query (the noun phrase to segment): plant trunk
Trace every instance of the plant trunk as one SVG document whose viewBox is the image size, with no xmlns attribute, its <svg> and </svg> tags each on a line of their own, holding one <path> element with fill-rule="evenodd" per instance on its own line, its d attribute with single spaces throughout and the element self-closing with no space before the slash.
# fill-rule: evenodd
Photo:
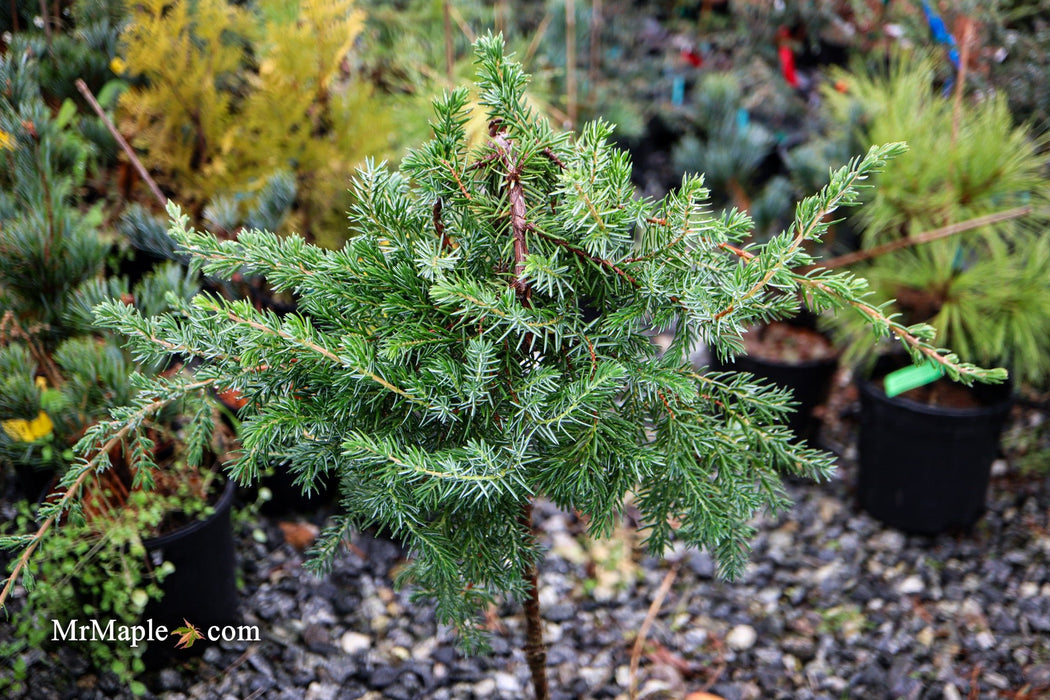
<svg viewBox="0 0 1050 700">
<path fill-rule="evenodd" d="M 577 115 L 576 58 L 576 23 L 575 0 L 567 0 L 565 5 L 566 13 L 566 75 L 567 109 L 570 130 L 575 128 Z"/>
<path fill-rule="evenodd" d="M 536 700 L 549 700 L 550 695 L 546 669 L 546 652 L 543 636 L 542 618 L 540 612 L 537 566 L 531 562 L 523 573 L 528 587 L 528 595 L 524 602 L 524 608 L 526 624 L 526 638 L 525 655 L 531 672 Z M 523 506 L 520 522 L 531 538 L 534 532 L 532 520 L 532 505 L 531 501 Z"/>
<path fill-rule="evenodd" d="M 50 22 L 49 11 L 45 0 L 40 0 L 40 9 L 46 41 L 49 53 L 52 51 L 52 28 Z"/>
<path fill-rule="evenodd" d="M 451 0 L 445 0 L 443 7 L 445 50 L 446 78 L 450 84 L 454 83 L 454 48 L 451 21 Z"/>
</svg>

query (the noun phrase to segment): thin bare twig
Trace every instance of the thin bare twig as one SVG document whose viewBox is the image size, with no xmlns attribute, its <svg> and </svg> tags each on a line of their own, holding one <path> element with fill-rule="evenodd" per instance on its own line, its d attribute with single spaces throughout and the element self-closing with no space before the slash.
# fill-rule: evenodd
<svg viewBox="0 0 1050 700">
<path fill-rule="evenodd" d="M 548 10 L 540 22 L 533 34 L 533 36 L 521 62 L 522 66 L 528 66 L 532 58 L 535 54 L 544 35 L 550 23 L 553 19 L 553 14 Z"/>
<path fill-rule="evenodd" d="M 83 80 L 78 78 L 75 82 L 77 88 L 89 103 L 129 159 L 132 165 L 143 179 L 162 208 L 166 207 L 167 199 L 162 193 L 157 184 L 150 175 L 126 140 L 116 128 Z"/>
<path fill-rule="evenodd" d="M 466 200 L 471 201 L 472 197 L 471 195 L 460 178 L 458 173 L 452 163 L 445 159 L 440 160 L 448 169 L 456 181 L 462 194 Z"/>
<path fill-rule="evenodd" d="M 798 269 L 803 272 L 818 268 L 831 269 L 843 267 L 888 253 L 899 249 L 931 242 L 974 229 L 1026 216 L 1033 212 L 1033 208 L 1029 205 L 1022 206 L 952 224 L 867 249 L 853 252 L 825 260 L 813 265 Z"/>
<path fill-rule="evenodd" d="M 980 689 L 979 680 L 982 667 L 980 663 L 974 665 L 970 675 L 970 688 L 968 693 L 967 700 L 979 700 L 979 695 Z"/>
<path fill-rule="evenodd" d="M 631 652 L 629 670 L 629 697 L 633 700 L 637 697 L 637 673 L 640 659 L 646 638 L 659 610 L 677 575 L 681 562 L 679 560 L 674 562 L 666 574 L 657 590 L 636 638 Z"/>
<path fill-rule="evenodd" d="M 244 652 L 228 666 L 224 669 L 223 674 L 228 674 L 240 666 L 258 651 L 259 643 L 253 643 Z"/>
<path fill-rule="evenodd" d="M 450 15 L 459 27 L 461 31 L 471 44 L 475 43 L 476 36 L 473 30 L 453 4 L 449 2 Z"/>
</svg>

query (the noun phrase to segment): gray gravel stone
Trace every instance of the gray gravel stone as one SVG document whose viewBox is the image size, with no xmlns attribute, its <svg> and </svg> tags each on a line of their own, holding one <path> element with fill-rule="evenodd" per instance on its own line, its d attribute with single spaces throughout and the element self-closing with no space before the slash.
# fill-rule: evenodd
<svg viewBox="0 0 1050 700">
<path fill-rule="evenodd" d="M 305 700 L 335 700 L 339 690 L 339 686 L 332 684 L 325 684 L 314 682 L 308 686 L 305 696 Z"/>
<path fill-rule="evenodd" d="M 711 579 L 715 574 L 716 566 L 713 558 L 706 551 L 691 550 L 687 555 L 686 562 L 689 569 L 698 577 L 702 579 Z"/>
<path fill-rule="evenodd" d="M 548 607 L 543 613 L 543 617 L 553 622 L 565 622 L 571 620 L 576 617 L 577 611 L 576 606 L 568 603 L 558 603 Z"/>
<path fill-rule="evenodd" d="M 491 678 L 486 678 L 474 684 L 473 691 L 478 698 L 487 698 L 491 697 L 495 694 L 497 686 L 496 681 Z"/>
<path fill-rule="evenodd" d="M 731 630 L 726 638 L 727 645 L 732 649 L 739 651 L 747 650 L 754 646 L 757 639 L 757 633 L 755 629 L 749 625 L 738 625 Z"/>
<path fill-rule="evenodd" d="M 345 654 L 352 656 L 362 653 L 368 650 L 372 643 L 372 638 L 366 635 L 356 632 L 350 631 L 341 635 L 339 643 L 340 647 Z"/>
<path fill-rule="evenodd" d="M 177 671 L 173 669 L 162 669 L 158 675 L 158 686 L 160 690 L 168 692 L 178 691 L 185 687 L 185 682 L 181 674 Z"/>
<path fill-rule="evenodd" d="M 718 580 L 711 556 L 690 550 L 648 633 L 649 649 L 638 669 L 638 688 L 652 697 L 680 697 L 713 681 L 710 691 L 725 698 L 791 700 L 875 698 L 995 697 L 1002 691 L 1050 684 L 1050 601 L 1043 588 L 1050 576 L 1050 548 L 1039 533 L 1050 528 L 1050 482 L 1011 480 L 1009 488 L 990 488 L 988 515 L 971 533 L 925 538 L 905 536 L 852 509 L 850 468 L 826 484 L 789 483 L 796 505 L 780 517 L 760 516 L 752 523 L 758 531 L 752 562 L 735 584 Z M 490 615 L 492 656 L 466 658 L 456 651 L 454 634 L 436 623 L 433 608 L 409 602 L 410 590 L 391 592 L 390 570 L 404 556 L 397 545 L 358 534 L 352 539 L 364 556 L 346 553 L 326 579 L 318 580 L 301 570 L 301 555 L 258 546 L 246 535 L 238 541 L 242 558 L 248 553 L 241 610 L 247 623 L 261 625 L 262 642 L 206 648 L 203 660 L 142 676 L 153 695 L 190 700 L 230 697 L 325 698 L 336 688 L 335 698 L 462 700 L 477 698 L 515 699 L 531 695 L 531 681 L 523 653 L 524 623 L 520 605 L 506 600 Z M 551 635 L 548 656 L 555 698 L 614 698 L 626 691 L 631 646 L 668 567 L 654 559 L 638 556 L 619 569 L 604 562 L 576 563 L 551 552 L 541 566 L 545 622 Z M 64 646 L 55 656 L 38 649 L 24 655 L 33 681 L 17 700 L 62 696 L 59 689 L 78 688 L 78 698 L 134 700 L 114 676 L 93 673 L 75 646 Z M 540 545 L 552 542 L 543 518 L 551 516 L 566 555 L 576 558 L 590 550 L 568 543 L 581 529 L 577 519 L 547 504 L 535 510 Z M 596 578 L 607 576 L 601 595 L 588 593 Z M 263 520 L 261 528 L 281 539 L 275 521 Z M 976 688 L 969 687 L 976 666 L 982 667 Z M 8 626 L 0 626 L 0 643 L 9 639 Z"/>
</svg>

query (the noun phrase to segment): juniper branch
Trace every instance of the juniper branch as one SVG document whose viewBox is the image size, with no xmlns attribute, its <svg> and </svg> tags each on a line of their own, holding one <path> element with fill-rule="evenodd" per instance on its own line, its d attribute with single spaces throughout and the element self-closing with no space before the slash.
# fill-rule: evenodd
<svg viewBox="0 0 1050 700">
<path fill-rule="evenodd" d="M 121 444 L 146 419 L 187 394 L 204 389 L 214 383 L 214 378 L 183 385 L 178 391 L 152 401 L 140 407 L 136 412 L 120 421 L 119 427 L 100 445 L 92 445 L 93 456 L 80 464 L 72 467 L 62 479 L 62 485 L 66 489 L 57 501 L 45 503 L 39 514 L 44 520 L 28 541 L 0 591 L 0 609 L 4 608 L 6 602 L 19 576 L 26 568 L 33 554 L 60 517 L 77 499 L 84 484 L 88 477 L 108 468 L 109 453 Z M 94 433 L 90 433 L 83 438 L 90 442 Z M 78 445 L 78 450 L 84 450 L 86 445 Z"/>
</svg>

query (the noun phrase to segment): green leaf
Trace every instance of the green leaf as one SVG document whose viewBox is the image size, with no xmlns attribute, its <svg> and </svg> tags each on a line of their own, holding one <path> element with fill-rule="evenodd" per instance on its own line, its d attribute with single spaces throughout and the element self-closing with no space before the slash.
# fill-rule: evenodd
<svg viewBox="0 0 1050 700">
<path fill-rule="evenodd" d="M 141 589 L 135 589 L 131 595 L 132 604 L 137 608 L 144 609 L 149 600 L 149 597 L 145 590 Z"/>
<path fill-rule="evenodd" d="M 128 83 L 123 80 L 115 79 L 107 82 L 99 92 L 96 98 L 100 105 L 104 108 L 112 107 L 116 104 L 116 100 L 128 87 Z"/>
<path fill-rule="evenodd" d="M 55 123 L 57 127 L 61 129 L 66 127 L 77 113 L 77 108 L 75 102 L 71 99 L 67 98 L 62 104 L 55 118 Z"/>
</svg>

